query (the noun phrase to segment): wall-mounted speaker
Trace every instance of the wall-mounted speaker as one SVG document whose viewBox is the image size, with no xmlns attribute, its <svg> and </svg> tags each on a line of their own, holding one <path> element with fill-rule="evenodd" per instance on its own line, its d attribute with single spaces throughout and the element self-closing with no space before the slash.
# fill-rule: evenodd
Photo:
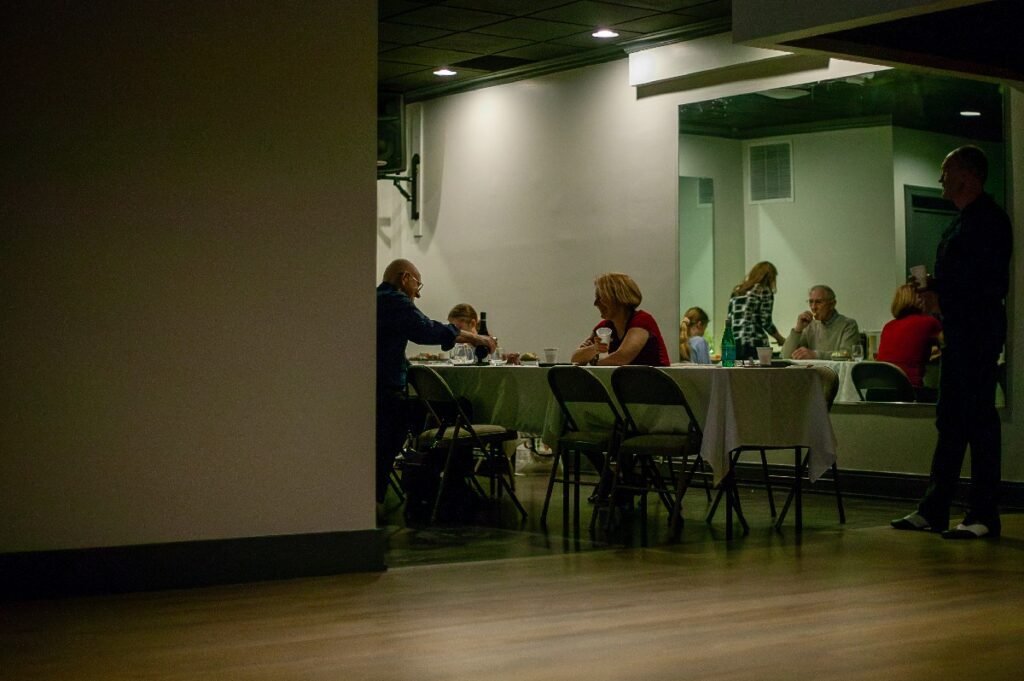
<svg viewBox="0 0 1024 681">
<path fill-rule="evenodd" d="M 405 169 L 405 147 L 404 100 L 402 94 L 383 92 L 378 92 L 378 101 L 377 137 L 378 141 L 377 168 L 378 175 L 398 173 Z"/>
</svg>

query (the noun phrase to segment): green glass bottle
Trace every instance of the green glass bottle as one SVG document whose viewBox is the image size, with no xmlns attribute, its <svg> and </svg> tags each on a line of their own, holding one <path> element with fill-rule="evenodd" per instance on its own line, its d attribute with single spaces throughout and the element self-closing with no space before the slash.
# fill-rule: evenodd
<svg viewBox="0 0 1024 681">
<path fill-rule="evenodd" d="M 723 367 L 731 367 L 735 366 L 736 351 L 734 338 L 731 325 L 731 320 L 727 318 L 723 335 L 721 346 L 721 363 Z"/>
</svg>

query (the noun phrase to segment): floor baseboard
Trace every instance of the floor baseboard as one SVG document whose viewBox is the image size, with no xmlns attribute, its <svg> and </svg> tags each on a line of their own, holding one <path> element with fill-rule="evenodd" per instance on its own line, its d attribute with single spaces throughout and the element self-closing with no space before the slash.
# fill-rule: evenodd
<svg viewBox="0 0 1024 681">
<path fill-rule="evenodd" d="M 385 570 L 384 540 L 380 529 L 357 531 L 239 538 L 123 546 L 0 554 L 0 600 L 14 600 L 201 587 L 215 585 Z"/>
</svg>

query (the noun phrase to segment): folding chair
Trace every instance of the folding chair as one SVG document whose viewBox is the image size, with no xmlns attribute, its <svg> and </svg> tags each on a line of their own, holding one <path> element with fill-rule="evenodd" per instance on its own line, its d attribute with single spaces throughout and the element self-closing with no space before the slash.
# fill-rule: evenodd
<svg viewBox="0 0 1024 681">
<path fill-rule="evenodd" d="M 546 527 L 546 518 L 555 483 L 562 483 L 563 513 L 563 529 L 569 525 L 569 487 L 573 489 L 574 528 L 579 530 L 580 486 L 584 485 L 596 487 L 598 497 L 608 489 L 602 489 L 602 482 L 607 480 L 610 460 L 614 457 L 623 429 L 623 421 L 603 384 L 592 374 L 578 366 L 555 366 L 549 369 L 547 377 L 552 393 L 559 405 L 564 421 L 563 431 L 558 440 L 550 474 L 540 522 L 542 527 Z M 591 461 L 598 475 L 596 482 L 581 482 L 581 452 Z M 562 476 L 557 475 L 561 463 Z M 574 410 L 580 418 L 574 418 Z"/>
<path fill-rule="evenodd" d="M 654 491 L 670 513 L 670 522 L 674 535 L 680 531 L 682 522 L 682 500 L 698 468 L 704 473 L 704 462 L 700 454 L 702 431 L 681 388 L 670 376 L 654 367 L 644 366 L 624 366 L 616 368 L 612 374 L 613 390 L 622 409 L 625 421 L 625 434 L 619 448 L 616 472 L 613 482 L 612 497 L 620 490 L 637 492 L 640 496 L 642 530 L 646 536 L 646 499 L 648 492 Z M 710 486 L 705 476 L 705 492 L 710 501 Z M 667 477 L 662 475 L 658 464 L 666 465 Z"/>
<path fill-rule="evenodd" d="M 796 528 L 799 532 L 802 528 L 802 510 L 800 506 L 800 495 L 803 478 L 803 471 L 807 471 L 810 452 L 808 451 L 804 456 L 794 477 L 794 485 L 790 490 L 780 514 L 775 525 L 776 529 L 780 529 L 793 500 L 797 499 L 797 513 Z M 813 367 L 821 377 L 828 410 L 830 413 L 839 390 L 839 379 L 835 371 L 826 366 L 817 365 Z M 841 491 L 839 474 L 837 464 L 833 462 L 831 470 L 840 525 L 846 523 L 845 511 Z"/>
<path fill-rule="evenodd" d="M 851 377 L 862 401 L 889 402 L 916 402 L 915 390 L 905 373 L 897 366 L 888 362 L 872 361 L 858 362 L 851 370 Z"/>
<path fill-rule="evenodd" d="M 474 489 L 483 496 L 496 499 L 506 492 L 524 520 L 527 515 L 506 475 L 511 475 L 500 444 L 518 438 L 518 433 L 498 425 L 471 423 L 446 381 L 432 368 L 425 366 L 414 366 L 409 368 L 408 381 L 437 424 L 437 427 L 425 430 L 417 437 L 417 447 L 419 451 L 444 452 L 444 462 L 439 486 L 431 514 L 431 522 L 436 522 L 441 502 L 456 476 L 466 478 Z M 483 459 L 487 465 L 482 467 L 490 481 L 489 495 L 476 480 L 473 458 Z M 468 462 L 459 458 L 470 452 Z"/>
<path fill-rule="evenodd" d="M 743 453 L 753 451 L 759 452 L 763 478 L 768 498 L 771 517 L 776 519 L 775 528 L 780 530 L 792 502 L 797 498 L 798 514 L 797 525 L 799 530 L 802 523 L 802 509 L 799 496 L 810 453 L 804 447 L 794 446 L 767 446 L 750 445 L 736 448 L 731 454 L 730 465 L 734 467 Z M 793 481 L 783 507 L 781 514 L 777 514 L 772 485 L 772 477 L 767 460 L 767 450 L 788 450 L 794 450 L 794 472 Z M 836 372 L 825 365 L 816 365 L 811 368 L 816 371 L 821 379 L 828 411 L 831 410 L 839 389 L 839 381 Z M 840 488 L 838 468 L 833 463 L 831 469 L 840 523 L 846 523 L 845 511 Z M 712 521 L 725 490 L 723 487 L 718 493 L 707 517 L 708 523 Z M 807 370 L 802 366 L 794 365 L 794 370 Z M 748 529 L 744 521 L 744 530 Z"/>
</svg>

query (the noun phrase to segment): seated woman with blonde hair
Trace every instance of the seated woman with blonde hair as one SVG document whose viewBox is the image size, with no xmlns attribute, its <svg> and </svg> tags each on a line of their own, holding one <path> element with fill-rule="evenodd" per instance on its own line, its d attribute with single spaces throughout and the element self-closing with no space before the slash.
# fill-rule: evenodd
<svg viewBox="0 0 1024 681">
<path fill-rule="evenodd" d="M 690 307 L 683 316 L 680 325 L 679 348 L 681 361 L 699 364 L 711 364 L 709 346 L 704 336 L 709 320 L 707 313 L 701 307 Z"/>
<path fill-rule="evenodd" d="M 916 388 L 922 388 L 925 367 L 929 360 L 933 348 L 939 345 L 942 331 L 941 323 L 934 317 L 923 312 L 920 299 L 915 286 L 911 284 L 903 284 L 896 289 L 891 306 L 891 312 L 894 318 L 883 327 L 876 356 L 877 360 L 891 363 L 900 367 L 910 380 L 911 384 Z"/>
<path fill-rule="evenodd" d="M 632 278 L 623 273 L 605 273 L 595 279 L 595 298 L 594 303 L 603 319 L 573 353 L 571 361 L 576 364 L 593 364 L 611 366 L 631 365 L 670 366 L 667 349 L 656 322 L 650 314 L 637 308 L 642 300 L 640 288 Z M 601 328 L 608 328 L 612 331 L 607 345 L 600 343 L 597 330 Z"/>
</svg>

